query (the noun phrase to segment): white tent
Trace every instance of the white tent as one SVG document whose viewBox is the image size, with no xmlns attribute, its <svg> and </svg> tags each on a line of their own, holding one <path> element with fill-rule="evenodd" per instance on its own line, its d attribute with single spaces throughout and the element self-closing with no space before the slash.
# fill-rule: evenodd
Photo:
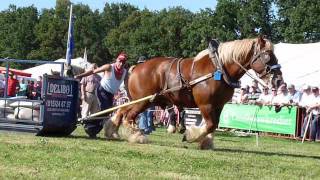
<svg viewBox="0 0 320 180">
<path fill-rule="evenodd" d="M 285 82 L 289 84 L 293 84 L 297 87 L 300 87 L 306 84 L 313 86 L 320 86 L 320 42 L 316 43 L 304 44 L 294 44 L 280 43 L 275 45 L 275 53 L 282 67 L 283 77 Z M 251 85 L 252 79 L 245 75 L 241 80 L 241 85 Z"/>
<path fill-rule="evenodd" d="M 38 78 L 37 77 L 41 76 L 46 73 L 48 74 L 52 71 L 61 71 L 61 65 L 59 64 L 43 64 L 38 66 L 36 66 L 28 69 L 22 70 L 25 72 L 32 74 L 33 79 L 34 78 Z M 86 64 L 88 63 L 87 60 L 81 57 L 74 59 L 71 60 L 71 65 L 72 65 L 85 68 Z M 66 64 L 66 60 L 64 59 L 59 59 L 54 62 L 65 62 Z"/>
</svg>

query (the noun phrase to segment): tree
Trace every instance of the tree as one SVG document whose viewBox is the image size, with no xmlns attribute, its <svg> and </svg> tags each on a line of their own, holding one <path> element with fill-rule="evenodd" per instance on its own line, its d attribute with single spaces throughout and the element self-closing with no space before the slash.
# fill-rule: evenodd
<svg viewBox="0 0 320 180">
<path fill-rule="evenodd" d="M 272 26 L 273 16 L 271 8 L 272 2 L 272 0 L 249 0 L 251 1 L 241 0 L 239 5 L 240 5 L 238 12 L 237 18 L 238 22 L 238 28 L 240 36 L 240 39 L 254 37 L 258 36 L 260 34 L 265 35 L 271 39 L 272 37 Z"/>
<path fill-rule="evenodd" d="M 307 0 L 301 1 L 303 0 L 296 0 L 292 1 L 288 0 L 277 0 L 276 3 L 278 10 L 278 14 L 277 27 L 282 36 L 282 40 L 286 42 L 295 43 L 312 42 L 316 42 L 320 40 L 320 23 L 319 25 L 320 19 L 320 1 Z"/>
<path fill-rule="evenodd" d="M 37 42 L 35 37 L 34 28 L 38 21 L 38 12 L 36 8 L 32 6 L 28 7 L 21 8 L 17 8 L 13 5 L 10 5 L 8 10 L 1 12 L 0 17 L 0 22 L 2 25 L 0 28 L 0 47 L 1 57 L 7 57 L 19 59 L 27 59 L 29 53 L 33 50 L 37 48 Z M 14 65 L 11 67 L 19 68 L 24 67 L 23 65 Z"/>
<path fill-rule="evenodd" d="M 66 49 L 67 43 L 67 36 L 69 17 L 69 8 L 71 4 L 69 0 L 56 0 L 56 9 L 44 9 L 40 17 L 39 22 L 35 27 L 36 31 L 36 37 L 39 43 L 39 49 L 33 51 L 28 57 L 32 59 L 37 59 L 54 60 L 60 58 L 65 58 Z"/>
<path fill-rule="evenodd" d="M 216 32 L 216 36 L 222 41 L 224 41 L 233 40 L 239 38 L 240 34 L 239 28 L 238 25 L 238 19 L 237 21 L 238 16 L 238 12 L 240 8 L 240 4 L 238 1 L 224 0 L 218 0 L 215 13 L 216 20 L 217 22 L 217 26 L 212 29 Z"/>
<path fill-rule="evenodd" d="M 188 23 L 188 25 L 183 28 L 182 31 L 183 36 L 181 44 L 181 47 L 183 51 L 183 56 L 186 57 L 191 57 L 195 56 L 201 51 L 208 47 L 208 40 L 214 38 L 219 38 L 216 33 L 215 29 L 216 25 L 217 24 L 215 20 L 214 11 L 210 9 L 205 9 L 194 15 L 193 14 L 192 22 Z"/>
</svg>

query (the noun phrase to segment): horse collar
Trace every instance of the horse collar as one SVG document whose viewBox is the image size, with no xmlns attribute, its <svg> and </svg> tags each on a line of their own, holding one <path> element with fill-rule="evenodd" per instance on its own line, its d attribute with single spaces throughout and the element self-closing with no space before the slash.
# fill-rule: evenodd
<svg viewBox="0 0 320 180">
<path fill-rule="evenodd" d="M 231 78 L 229 74 L 225 69 L 220 60 L 217 49 L 219 45 L 218 42 L 219 41 L 213 40 L 209 42 L 209 46 L 208 49 L 210 53 L 209 54 L 209 58 L 210 58 L 212 63 L 216 68 L 216 69 L 212 74 L 213 78 L 216 80 L 222 79 L 218 76 L 222 76 L 223 79 L 226 83 L 228 85 L 232 88 L 238 88 L 240 87 L 240 83 L 239 81 L 235 81 Z"/>
</svg>

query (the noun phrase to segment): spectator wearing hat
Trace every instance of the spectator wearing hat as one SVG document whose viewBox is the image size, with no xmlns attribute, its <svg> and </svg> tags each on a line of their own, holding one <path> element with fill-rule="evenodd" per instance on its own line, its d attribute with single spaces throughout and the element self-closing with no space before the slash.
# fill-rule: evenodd
<svg viewBox="0 0 320 180">
<path fill-rule="evenodd" d="M 287 86 L 284 84 L 280 86 L 278 90 L 277 95 L 274 100 L 273 103 L 274 105 L 285 106 L 283 105 L 288 105 L 289 103 L 289 97 L 287 89 Z"/>
<path fill-rule="evenodd" d="M 262 94 L 260 95 L 256 102 L 256 104 L 261 105 L 267 105 L 271 104 L 272 96 L 273 95 L 269 94 L 269 89 L 268 87 L 264 87 L 263 90 Z"/>
<path fill-rule="evenodd" d="M 301 93 L 294 88 L 296 87 L 292 84 L 291 83 L 288 87 L 288 90 L 289 94 L 288 92 L 289 99 L 289 103 L 293 105 L 298 105 L 298 104 L 300 101 L 301 97 Z"/>
<path fill-rule="evenodd" d="M 121 84 L 124 80 L 127 74 L 127 70 L 125 68 L 126 61 L 128 56 L 124 53 L 120 53 L 113 64 L 106 64 L 102 66 L 95 69 L 92 69 L 81 74 L 77 76 L 76 77 L 76 78 L 80 78 L 88 76 L 92 74 L 96 74 L 102 72 L 104 73 L 100 81 L 100 85 L 97 90 L 97 95 L 100 102 L 100 110 L 104 110 L 109 108 L 113 106 L 113 104 L 114 94 L 118 91 Z M 86 122 L 84 127 L 86 132 L 91 138 L 95 138 L 98 133 L 102 130 L 103 126 L 103 120 L 96 120 L 94 121 Z"/>
<path fill-rule="evenodd" d="M 300 101 L 298 105 L 301 107 L 307 107 L 312 101 L 311 87 L 308 85 L 304 85 L 303 88 L 303 90 Z"/>
</svg>

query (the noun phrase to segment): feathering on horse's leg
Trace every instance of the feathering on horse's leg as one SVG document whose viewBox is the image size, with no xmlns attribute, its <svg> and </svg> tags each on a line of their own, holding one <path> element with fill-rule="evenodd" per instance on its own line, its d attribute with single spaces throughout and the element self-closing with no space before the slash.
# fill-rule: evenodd
<svg viewBox="0 0 320 180">
<path fill-rule="evenodd" d="M 142 143 L 140 144 L 148 143 L 148 139 L 146 135 L 140 131 L 135 122 L 138 115 L 140 113 L 145 109 L 146 105 L 144 104 L 134 104 L 126 113 L 126 115 L 124 119 L 123 120 L 122 125 L 123 125 L 119 130 L 120 137 L 126 140 L 131 143 Z"/>
<path fill-rule="evenodd" d="M 119 109 L 120 110 L 117 110 L 115 114 L 111 117 L 111 119 L 105 121 L 104 126 L 104 128 L 105 136 L 107 140 L 111 140 L 120 139 L 120 137 L 118 133 L 118 130 L 122 120 L 123 116 L 123 110 Z"/>
<path fill-rule="evenodd" d="M 207 131 L 207 135 L 199 141 L 199 148 L 204 150 L 207 149 L 213 149 L 214 147 L 214 134 L 217 127 L 218 127 L 220 116 L 222 109 L 223 108 L 216 108 L 212 110 L 210 114 L 211 116 L 211 121 L 206 121 L 207 127 L 206 125 Z"/>
<path fill-rule="evenodd" d="M 199 144 L 199 148 L 202 149 L 213 149 L 213 138 L 211 134 L 212 133 L 213 133 L 216 128 L 218 124 L 219 119 L 216 119 L 218 113 L 220 117 L 220 110 L 212 110 L 210 105 L 210 107 L 204 107 L 200 108 L 202 115 L 205 120 L 205 123 L 200 127 L 192 126 L 187 128 L 186 133 L 185 131 L 184 139 L 188 142 L 198 142 Z"/>
</svg>

